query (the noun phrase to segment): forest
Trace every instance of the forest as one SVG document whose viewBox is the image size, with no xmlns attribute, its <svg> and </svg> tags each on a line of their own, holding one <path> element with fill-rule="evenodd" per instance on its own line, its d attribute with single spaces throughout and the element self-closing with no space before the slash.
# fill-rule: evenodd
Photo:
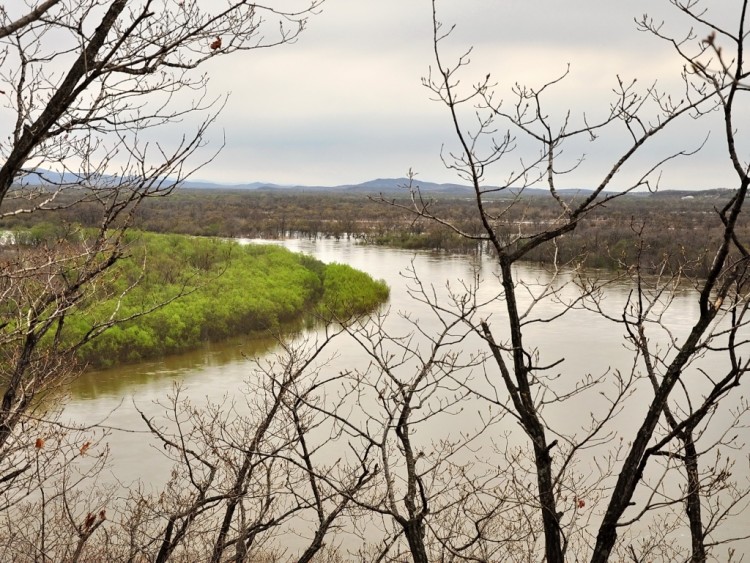
<svg viewBox="0 0 750 563">
<path fill-rule="evenodd" d="M 145 200 L 134 220 L 139 229 L 155 232 L 236 238 L 331 237 L 355 237 L 363 243 L 403 248 L 470 253 L 488 250 L 475 239 L 461 236 L 444 225 L 414 213 L 415 205 L 427 204 L 430 212 L 441 217 L 469 235 L 479 236 L 483 227 L 477 216 L 473 199 L 447 196 L 424 197 L 405 186 L 401 195 L 269 190 L 221 190 L 181 189 L 168 198 Z M 572 263 L 597 268 L 624 269 L 638 257 L 645 270 L 661 270 L 665 257 L 671 269 L 705 277 L 714 248 L 709 241 L 715 240 L 722 228 L 714 219 L 716 210 L 728 202 L 734 193 L 729 190 L 711 190 L 687 196 L 678 192 L 636 193 L 617 198 L 595 209 L 579 222 L 575 230 L 557 237 L 552 245 L 537 248 L 525 255 L 524 260 L 541 263 Z M 487 200 L 487 211 L 495 220 L 493 227 L 509 241 L 554 225 L 561 220 L 557 203 L 550 198 L 521 195 L 498 195 Z M 0 229 L 26 228 L 40 236 L 53 236 L 67 224 L 94 225 L 99 215 L 96 204 L 90 202 L 58 210 L 54 224 L 42 214 L 12 216 L 2 222 Z M 737 228 L 742 235 L 750 234 L 750 226 L 745 216 L 740 216 Z"/>
</svg>

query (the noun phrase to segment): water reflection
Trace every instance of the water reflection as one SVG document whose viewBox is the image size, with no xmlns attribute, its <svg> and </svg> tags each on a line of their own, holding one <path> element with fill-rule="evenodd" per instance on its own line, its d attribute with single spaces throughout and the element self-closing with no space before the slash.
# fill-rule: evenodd
<svg viewBox="0 0 750 563">
<path fill-rule="evenodd" d="M 276 338 L 255 335 L 251 337 L 240 337 L 217 343 L 206 343 L 201 348 L 188 352 L 145 362 L 86 372 L 71 385 L 70 392 L 74 402 L 95 400 L 101 398 L 126 396 L 135 393 L 142 394 L 143 387 L 160 388 L 165 381 L 177 379 L 189 381 L 191 377 L 199 377 L 202 372 L 214 370 L 228 364 L 244 364 L 248 359 L 269 353 L 279 344 Z"/>
</svg>

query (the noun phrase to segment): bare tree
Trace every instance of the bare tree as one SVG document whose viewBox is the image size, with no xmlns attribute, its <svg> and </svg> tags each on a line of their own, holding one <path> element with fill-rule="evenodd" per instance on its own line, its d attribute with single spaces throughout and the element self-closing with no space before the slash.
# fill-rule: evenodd
<svg viewBox="0 0 750 563">
<path fill-rule="evenodd" d="M 176 465 L 172 477 L 165 490 L 152 496 L 133 493 L 122 526 L 125 545 L 114 546 L 113 554 L 126 550 L 156 561 L 167 561 L 176 556 L 209 561 L 255 561 L 280 551 L 274 541 L 285 527 L 301 534 L 304 527 L 310 534 L 295 560 L 307 563 L 323 552 L 327 535 L 347 513 L 348 507 L 359 491 L 367 488 L 377 473 L 366 451 L 351 465 L 342 460 L 334 461 L 319 452 L 330 439 L 326 417 L 311 406 L 320 402 L 319 390 L 341 376 L 323 376 L 327 362 L 321 360 L 321 354 L 338 332 L 332 330 L 323 341 L 284 344 L 275 358 L 258 363 L 249 377 L 242 404 L 237 396 L 217 405 L 197 406 L 182 398 L 178 389 L 168 404 L 169 426 L 142 415 L 148 427 L 163 445 L 164 452 Z"/>
<path fill-rule="evenodd" d="M 508 463 L 508 479 L 523 482 L 527 470 L 534 477 L 534 498 L 517 497 L 530 535 L 541 534 L 546 561 L 589 558 L 593 561 L 628 558 L 639 561 L 650 554 L 677 557 L 681 547 L 670 538 L 668 525 L 641 535 L 640 543 L 629 539 L 628 529 L 648 529 L 647 516 L 653 512 L 682 511 L 691 538 L 690 559 L 705 562 L 710 550 L 729 538 L 717 535 L 718 522 L 746 499 L 747 491 L 726 484 L 731 468 L 720 459 L 736 442 L 730 429 L 714 432 L 716 410 L 731 408 L 725 398 L 738 387 L 749 366 L 742 355 L 747 289 L 747 249 L 735 231 L 748 187 L 748 164 L 738 155 L 736 113 L 739 96 L 747 87 L 744 54 L 748 2 L 737 2 L 736 29 L 724 29 L 709 22 L 700 2 L 672 0 L 674 7 L 693 19 L 697 30 L 680 39 L 665 36 L 660 25 L 645 17 L 639 27 L 670 42 L 685 61 L 684 85 L 680 101 L 653 85 L 642 91 L 618 77 L 609 111 L 599 122 L 567 113 L 556 120 L 545 111 L 545 97 L 566 74 L 537 88 L 515 85 L 512 103 L 496 102 L 490 76 L 469 89 L 460 84 L 460 73 L 468 63 L 468 52 L 449 65 L 441 52 L 452 31 L 441 24 L 433 1 L 435 66 L 423 83 L 446 108 L 453 123 L 458 149 L 443 156 L 446 166 L 471 184 L 482 233 L 471 233 L 438 216 L 413 180 L 411 207 L 384 200 L 493 248 L 499 270 L 503 322 L 466 320 L 485 341 L 496 369 L 492 393 L 474 388 L 474 394 L 505 408 L 518 422 L 530 449 L 533 464 Z M 721 111 L 727 152 L 737 177 L 736 192 L 715 214 L 723 229 L 707 278 L 693 281 L 699 313 L 686 337 L 677 343 L 664 316 L 682 273 L 665 271 L 655 280 L 643 275 L 643 264 L 626 264 L 635 277 L 633 295 L 620 312 L 607 311 L 597 298 L 603 282 L 588 278 L 573 264 L 555 264 L 550 280 L 536 286 L 516 277 L 515 265 L 539 247 L 548 246 L 553 253 L 555 241 L 578 227 L 595 209 L 638 188 L 656 189 L 655 172 L 670 159 L 690 156 L 692 151 L 678 148 L 670 155 L 655 161 L 625 189 L 613 189 L 612 178 L 655 137 L 681 119 L 708 117 Z M 580 307 L 596 310 L 624 328 L 624 338 L 632 344 L 633 358 L 629 366 L 614 366 L 599 377 L 576 378 L 575 385 L 560 380 L 563 358 L 544 364 L 530 334 L 534 323 L 548 323 Z M 577 170 L 560 162 L 561 151 L 579 137 L 593 139 L 606 130 L 623 127 L 629 140 L 593 189 L 576 197 L 561 195 L 559 179 Z M 509 209 L 524 205 L 524 189 L 544 184 L 559 211 L 556 221 L 540 226 L 506 224 Z M 555 408 L 587 398 L 595 405 L 588 426 L 570 430 L 554 416 Z M 652 395 L 632 435 L 625 435 L 615 427 L 615 417 L 630 406 L 630 397 L 642 397 L 645 382 Z M 573 467 L 593 451 L 601 459 L 585 497 L 576 488 Z M 566 299 L 557 278 L 567 268 L 580 288 L 579 296 Z M 603 515 L 581 527 L 577 524 L 579 512 L 595 500 Z M 538 152 L 514 158 L 518 137 L 537 146 Z M 553 299 L 561 304 L 556 314 L 538 313 L 540 303 Z M 710 502 L 717 489 L 733 489 L 720 506 Z M 486 180 L 491 170 L 505 182 L 491 187 Z M 657 346 L 650 334 L 668 336 L 668 346 Z M 733 415 L 734 425 L 747 408 L 740 405 Z M 710 354 L 713 370 L 698 362 Z M 465 115 L 473 119 L 474 129 L 466 127 Z M 511 460 L 508 447 L 500 455 Z"/>
<path fill-rule="evenodd" d="M 0 95 L 4 101 L 2 119 L 10 133 L 0 141 L 0 218 L 45 213 L 74 206 L 99 215 L 94 230 L 61 225 L 61 236 L 34 246 L 19 240 L 0 249 L 0 340 L 2 395 L 0 410 L 0 481 L 3 485 L 2 507 L 15 506 L 20 491 L 27 491 L 36 502 L 43 487 L 33 461 L 58 454 L 59 460 L 46 462 L 50 472 L 59 464 L 64 468 L 77 456 L 67 455 L 63 440 L 53 449 L 58 429 L 53 392 L 77 373 L 75 349 L 121 319 L 117 306 L 77 342 L 64 339 L 66 318 L 93 298 L 105 297 L 113 266 L 128 251 L 124 235 L 143 199 L 167 195 L 207 159 L 196 161 L 196 152 L 206 144 L 205 133 L 224 103 L 207 95 L 208 78 L 199 68 L 213 57 L 294 42 L 320 1 L 300 1 L 292 12 L 236 0 L 217 2 L 154 0 L 48 0 L 42 3 L 16 2 L 0 7 Z M 52 553 L 77 561 L 83 545 L 102 523 L 98 517 L 91 523 L 85 516 L 78 529 L 79 545 L 68 554 L 37 544 L 40 559 L 53 559 Z M 190 118 L 196 125 L 174 141 L 158 141 L 158 128 Z M 54 497 L 64 504 L 73 492 L 67 490 Z M 73 480 L 63 481 L 70 488 Z"/>
<path fill-rule="evenodd" d="M 374 517 L 383 520 L 385 539 L 379 556 L 398 561 L 406 551 L 416 562 L 425 563 L 435 559 L 441 548 L 436 546 L 436 536 L 458 540 L 464 531 L 462 524 L 456 527 L 453 518 L 483 497 L 493 495 L 499 480 L 497 471 L 482 462 L 473 449 L 475 442 L 501 419 L 504 413 L 488 413 L 478 419 L 462 412 L 468 403 L 469 392 L 463 380 L 473 378 L 472 369 L 481 365 L 484 355 L 459 352 L 471 333 L 466 327 L 477 311 L 477 298 L 468 285 L 458 292 L 438 297 L 434 287 L 424 286 L 413 271 L 405 274 L 411 284 L 410 294 L 414 300 L 430 307 L 432 314 L 429 321 L 406 318 L 413 328 L 410 334 L 395 335 L 386 326 L 386 316 L 380 316 L 366 323 L 350 325 L 347 331 L 370 358 L 370 366 L 350 369 L 337 402 L 340 406 L 334 411 L 330 404 L 319 407 L 343 436 L 349 436 L 358 451 L 370 453 L 381 470 L 370 488 L 352 501 L 371 514 L 364 522 Z M 460 433 L 437 431 L 451 424 L 457 415 L 468 418 Z"/>
</svg>

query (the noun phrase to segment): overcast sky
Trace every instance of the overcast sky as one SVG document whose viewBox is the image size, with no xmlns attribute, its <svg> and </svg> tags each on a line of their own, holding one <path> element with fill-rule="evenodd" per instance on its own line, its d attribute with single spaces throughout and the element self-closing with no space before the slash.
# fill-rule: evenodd
<svg viewBox="0 0 750 563">
<path fill-rule="evenodd" d="M 226 147 L 214 162 L 198 172 L 197 178 L 228 183 L 262 181 L 286 184 L 331 185 L 360 182 L 379 177 L 400 177 L 412 168 L 422 180 L 457 182 L 455 174 L 444 168 L 440 158 L 441 146 L 451 147 L 455 140 L 446 108 L 430 100 L 430 93 L 420 82 L 434 63 L 431 39 L 431 6 L 429 0 L 327 0 L 319 13 L 310 19 L 308 28 L 295 44 L 220 58 L 210 68 L 212 93 L 231 92 L 227 106 L 211 132 L 215 142 L 226 136 Z M 489 73 L 497 84 L 498 97 L 511 102 L 510 87 L 517 82 L 536 87 L 562 74 L 570 63 L 570 75 L 544 98 L 549 116 L 562 118 L 569 108 L 575 122 L 585 113 L 591 119 L 606 113 L 618 75 L 645 87 L 656 79 L 677 97 L 681 96 L 679 74 L 683 66 L 666 43 L 638 30 L 633 20 L 648 12 L 676 32 L 686 32 L 690 24 L 665 0 L 524 0 L 439 0 L 439 20 L 457 27 L 443 51 L 446 61 L 472 46 L 474 51 L 463 84 L 468 85 Z M 696 123 L 687 119 L 649 145 L 641 158 L 619 178 L 624 183 L 659 158 L 678 150 L 694 150 L 708 134 L 709 142 L 698 156 L 681 159 L 664 168 L 662 186 L 686 188 L 733 187 L 728 160 L 723 152 L 719 120 L 715 118 Z M 595 142 L 571 146 L 563 157 L 572 162 L 585 152 L 585 161 L 578 171 L 561 181 L 568 187 L 587 187 L 600 181 L 606 170 L 626 147 L 625 138 L 614 131 Z M 486 180 L 496 184 L 517 166 L 519 157 L 532 158 L 536 149 L 520 140 L 518 152 L 494 167 Z M 711 15 L 727 26 L 739 19 L 735 0 L 706 0 Z"/>
</svg>

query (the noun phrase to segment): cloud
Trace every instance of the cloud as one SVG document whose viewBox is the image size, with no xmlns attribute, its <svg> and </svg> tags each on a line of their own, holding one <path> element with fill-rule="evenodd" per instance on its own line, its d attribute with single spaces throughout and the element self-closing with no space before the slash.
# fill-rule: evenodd
<svg viewBox="0 0 750 563">
<path fill-rule="evenodd" d="M 254 180 L 306 184 L 341 184 L 378 176 L 400 175 L 413 166 L 425 180 L 450 181 L 457 179 L 443 168 L 439 157 L 441 144 L 453 145 L 449 113 L 433 100 L 419 81 L 433 65 L 430 2 L 327 0 L 322 13 L 310 19 L 308 30 L 295 44 L 217 60 L 210 69 L 212 92 L 232 91 L 232 95 L 217 125 L 226 132 L 227 146 L 221 155 L 199 175 L 210 179 L 240 182 Z M 637 77 L 642 92 L 656 80 L 677 98 L 683 94 L 679 76 L 683 63 L 663 41 L 637 30 L 634 19 L 649 11 L 670 30 L 685 32 L 691 23 L 667 3 L 639 0 L 628 2 L 598 2 L 594 0 L 499 2 L 492 0 L 439 0 L 440 20 L 457 24 L 454 32 L 441 46 L 441 53 L 449 62 L 472 46 L 471 63 L 460 77 L 464 88 L 484 78 L 488 72 L 497 84 L 497 98 L 512 102 L 512 88 L 516 81 L 537 88 L 571 68 L 567 78 L 543 97 L 552 121 L 561 122 L 569 108 L 574 119 L 593 118 L 607 114 L 618 75 L 626 81 Z M 711 150 L 676 167 L 667 167 L 671 186 L 709 187 L 731 182 L 719 150 Z M 571 161 L 585 151 L 587 162 L 569 182 L 579 185 L 596 181 L 599 173 L 587 171 L 600 161 L 602 169 L 622 147 L 621 136 L 603 136 L 598 145 L 583 144 L 569 147 Z M 676 133 L 663 135 L 664 151 L 699 145 L 709 129 L 708 122 L 699 126 L 689 123 L 675 127 Z M 718 18 L 733 22 L 730 7 L 710 5 Z"/>
</svg>

